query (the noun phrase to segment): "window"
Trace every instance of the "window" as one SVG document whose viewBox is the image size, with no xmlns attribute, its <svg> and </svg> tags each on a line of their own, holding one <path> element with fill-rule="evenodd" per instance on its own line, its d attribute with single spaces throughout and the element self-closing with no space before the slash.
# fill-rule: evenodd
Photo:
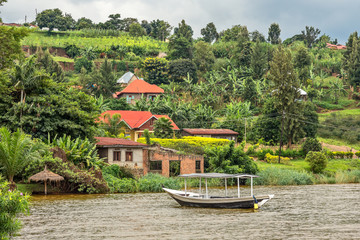
<svg viewBox="0 0 360 240">
<path fill-rule="evenodd" d="M 114 151 L 113 154 L 113 161 L 121 161 L 121 151 Z"/>
<path fill-rule="evenodd" d="M 161 171 L 162 169 L 162 161 L 150 161 L 150 170 L 157 170 Z"/>
<path fill-rule="evenodd" d="M 154 101 L 156 97 L 155 95 L 152 95 L 148 96 L 148 98 L 149 100 Z"/>
<path fill-rule="evenodd" d="M 125 161 L 133 161 L 133 152 L 126 152 L 126 157 Z"/>
<path fill-rule="evenodd" d="M 200 160 L 196 160 L 195 165 L 196 173 L 201 173 L 201 161 Z"/>
<path fill-rule="evenodd" d="M 135 97 L 131 95 L 127 95 L 126 98 L 127 103 L 131 103 L 134 98 Z"/>
</svg>

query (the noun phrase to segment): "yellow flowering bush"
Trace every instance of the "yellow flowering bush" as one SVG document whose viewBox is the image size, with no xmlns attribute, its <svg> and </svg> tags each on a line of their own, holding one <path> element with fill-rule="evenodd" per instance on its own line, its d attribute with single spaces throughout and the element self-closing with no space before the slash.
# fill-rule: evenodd
<svg viewBox="0 0 360 240">
<path fill-rule="evenodd" d="M 267 153 L 265 156 L 265 158 L 266 162 L 271 163 L 278 163 L 279 157 L 280 156 L 276 156 L 269 154 L 271 153 Z M 280 163 L 288 165 L 290 161 L 290 158 L 286 157 L 280 157 Z"/>
</svg>

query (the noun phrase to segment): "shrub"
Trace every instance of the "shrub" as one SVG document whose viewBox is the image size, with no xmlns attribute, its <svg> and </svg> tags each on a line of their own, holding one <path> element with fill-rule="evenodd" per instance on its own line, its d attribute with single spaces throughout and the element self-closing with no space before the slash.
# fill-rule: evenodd
<svg viewBox="0 0 360 240">
<path fill-rule="evenodd" d="M 286 149 L 281 151 L 281 155 L 282 157 L 286 157 L 294 159 L 299 157 L 303 157 L 305 155 L 303 150 L 297 151 L 298 150 Z M 279 155 L 279 150 L 276 150 L 275 155 Z"/>
<path fill-rule="evenodd" d="M 302 151 L 303 151 L 305 155 L 310 151 L 317 152 L 321 151 L 322 149 L 321 143 L 315 138 L 307 138 L 303 145 L 302 146 Z"/>
<path fill-rule="evenodd" d="M 71 58 L 74 58 L 80 55 L 80 48 L 79 48 L 75 45 L 73 44 L 69 44 L 71 45 L 67 45 L 65 48 L 65 51 L 67 55 Z"/>
<path fill-rule="evenodd" d="M 171 148 L 187 153 L 198 154 L 204 154 L 204 149 L 207 147 L 211 147 L 224 146 L 229 144 L 230 142 L 229 140 L 225 139 L 206 138 L 202 137 L 194 137 L 188 136 L 190 137 L 183 137 L 179 139 L 167 139 L 155 138 L 151 138 L 151 143 L 157 143 L 164 147 Z M 146 144 L 146 142 L 145 138 L 140 138 L 136 141 Z"/>
<path fill-rule="evenodd" d="M 360 158 L 360 151 L 359 151 L 354 154 L 359 158 Z"/>
<path fill-rule="evenodd" d="M 328 161 L 324 153 L 320 152 L 317 152 L 309 151 L 306 156 L 305 161 L 309 162 L 310 166 L 310 170 L 314 173 L 321 173 L 326 168 Z"/>
<path fill-rule="evenodd" d="M 169 64 L 169 73 L 171 77 L 171 80 L 178 82 L 183 82 L 184 79 L 188 77 L 188 74 L 194 83 L 195 82 L 197 81 L 197 77 L 196 70 L 197 70 L 196 66 L 191 60 L 187 59 L 179 59 L 177 60 L 171 61 Z"/>
<path fill-rule="evenodd" d="M 141 178 L 138 180 L 139 190 L 141 192 L 162 192 L 162 186 L 173 189 L 180 189 L 179 179 L 175 178 L 168 178 L 163 176 L 159 174 L 152 174 L 150 173 L 145 176 Z"/>
<path fill-rule="evenodd" d="M 108 174 L 113 176 L 117 178 L 133 178 L 134 180 L 134 177 L 130 169 L 124 167 L 120 167 L 119 165 L 114 164 L 106 166 L 102 170 L 102 172 L 104 176 Z"/>
<path fill-rule="evenodd" d="M 91 72 L 93 67 L 93 62 L 89 60 L 85 57 L 79 57 L 81 58 L 76 58 L 75 61 L 74 66 L 74 70 L 79 73 L 80 73 L 82 68 L 86 69 L 87 72 Z"/>
<path fill-rule="evenodd" d="M 354 154 L 353 152 L 336 151 L 332 152 L 331 151 L 327 151 L 326 154 L 328 158 L 333 159 L 337 158 L 338 159 L 352 159 Z"/>
<path fill-rule="evenodd" d="M 16 220 L 19 213 L 28 213 L 29 207 L 28 200 L 29 196 L 22 193 L 16 190 L 13 191 L 9 190 L 9 183 L 0 178 L 0 239 L 9 239 L 19 230 L 21 226 L 20 221 Z"/>
<path fill-rule="evenodd" d="M 271 163 L 278 163 L 279 161 L 279 156 L 274 156 L 269 153 L 268 152 L 265 156 L 265 158 L 266 162 Z M 280 163 L 285 164 L 289 164 L 290 158 L 286 157 L 280 157 Z"/>
<path fill-rule="evenodd" d="M 259 160 L 264 160 L 266 155 L 266 154 L 270 153 L 268 154 L 274 155 L 274 152 L 270 149 L 261 149 L 263 150 L 259 150 L 257 153 L 257 156 Z"/>
<path fill-rule="evenodd" d="M 313 180 L 311 175 L 309 173 L 303 172 L 299 172 L 295 170 L 270 167 L 258 173 L 260 177 L 254 179 L 254 183 L 257 185 L 302 185 L 313 184 Z"/>
</svg>

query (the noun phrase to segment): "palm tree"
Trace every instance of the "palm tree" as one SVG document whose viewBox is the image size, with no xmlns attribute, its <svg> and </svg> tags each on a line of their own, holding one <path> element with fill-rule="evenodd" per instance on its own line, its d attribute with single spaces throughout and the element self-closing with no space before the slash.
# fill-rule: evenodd
<svg viewBox="0 0 360 240">
<path fill-rule="evenodd" d="M 102 125 L 103 129 L 111 136 L 115 136 L 119 135 L 122 131 L 122 128 L 123 124 L 121 118 L 122 118 L 120 114 L 115 114 L 111 116 L 108 112 L 107 114 L 104 115 L 104 119 Z"/>
<path fill-rule="evenodd" d="M 0 130 L 0 167 L 7 178 L 12 185 L 14 185 L 13 179 L 15 175 L 23 170 L 26 165 L 35 159 L 40 158 L 40 151 L 42 144 L 32 141 L 31 137 L 22 132 L 20 129 L 13 133 L 3 126 Z"/>
<path fill-rule="evenodd" d="M 15 89 L 20 90 L 20 105 L 21 103 L 20 119 L 21 121 L 22 113 L 22 107 L 25 102 L 26 94 L 25 90 L 30 90 L 36 89 L 40 81 L 47 77 L 47 75 L 43 74 L 40 72 L 36 70 L 36 64 L 35 60 L 36 58 L 34 56 L 29 58 L 25 61 L 21 61 L 15 65 L 13 72 L 9 74 L 10 79 L 11 79 Z"/>
<path fill-rule="evenodd" d="M 154 135 L 159 138 L 172 138 L 174 133 L 172 127 L 170 120 L 170 119 L 163 117 L 161 117 L 155 122 L 154 127 Z"/>
</svg>

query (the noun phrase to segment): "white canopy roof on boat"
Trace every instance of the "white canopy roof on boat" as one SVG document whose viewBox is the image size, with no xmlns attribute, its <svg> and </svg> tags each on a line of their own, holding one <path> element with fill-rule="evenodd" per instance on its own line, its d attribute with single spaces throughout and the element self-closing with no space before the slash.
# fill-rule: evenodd
<svg viewBox="0 0 360 240">
<path fill-rule="evenodd" d="M 217 173 L 193 173 L 191 174 L 185 174 L 179 175 L 179 177 L 188 178 L 240 178 L 244 179 L 249 178 L 256 178 L 260 176 L 248 174 L 235 174 Z"/>
</svg>

